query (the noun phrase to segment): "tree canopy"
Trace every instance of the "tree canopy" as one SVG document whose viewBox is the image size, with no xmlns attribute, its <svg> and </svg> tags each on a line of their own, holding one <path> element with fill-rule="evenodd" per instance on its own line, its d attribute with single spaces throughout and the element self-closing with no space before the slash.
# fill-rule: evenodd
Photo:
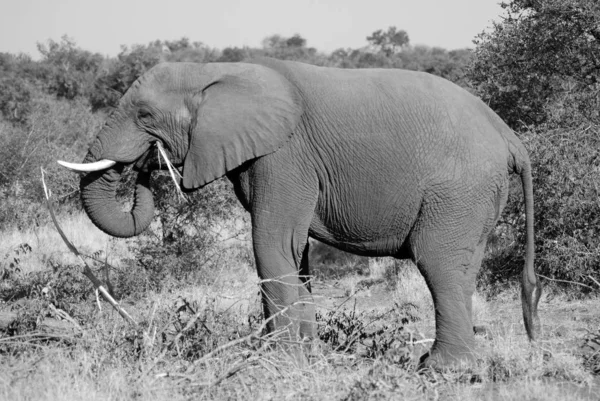
<svg viewBox="0 0 600 401">
<path fill-rule="evenodd" d="M 514 0 L 500 4 L 505 11 L 504 19 L 493 23 L 492 29 L 477 35 L 473 61 L 468 76 L 480 96 L 513 127 L 552 121 L 558 124 L 566 123 L 565 119 L 580 120 L 598 120 L 598 99 L 596 95 L 600 73 L 600 4 L 595 0 Z"/>
</svg>

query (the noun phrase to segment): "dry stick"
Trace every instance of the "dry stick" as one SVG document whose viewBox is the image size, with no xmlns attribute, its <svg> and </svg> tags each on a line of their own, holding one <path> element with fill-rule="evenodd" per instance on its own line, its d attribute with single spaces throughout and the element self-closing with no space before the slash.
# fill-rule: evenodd
<svg viewBox="0 0 600 401">
<path fill-rule="evenodd" d="M 184 386 L 187 387 L 191 386 L 198 387 L 206 387 L 207 389 L 218 385 L 225 380 L 230 378 L 243 370 L 248 367 L 259 362 L 259 357 L 251 357 L 244 361 L 236 364 L 225 372 L 225 373 L 218 377 L 215 381 L 206 383 L 198 382 L 194 382 L 194 378 L 193 375 L 185 374 L 171 373 L 167 372 L 155 375 L 156 378 L 180 378 L 189 382 Z"/>
<path fill-rule="evenodd" d="M 600 282 L 598 282 L 595 278 L 590 275 L 588 275 L 589 278 L 594 281 L 594 283 L 600 287 Z"/>
<path fill-rule="evenodd" d="M 160 154 L 164 160 L 173 181 L 179 197 L 185 201 L 187 201 L 178 183 L 175 173 L 181 178 L 182 178 L 178 170 L 177 171 L 168 158 L 160 142 L 156 142 L 156 145 Z M 160 162 L 160 157 L 159 160 Z"/>
<path fill-rule="evenodd" d="M 126 321 L 137 329 L 139 324 L 119 305 L 103 286 L 101 281 L 96 277 L 82 255 L 68 239 L 59 225 L 52 207 L 51 195 L 45 183 L 45 172 L 43 168 L 41 168 L 41 179 L 43 186 L 46 199 L 46 204 L 54 224 L 59 234 L 71 252 L 77 256 L 84 266 L 83 273 L 92 283 L 96 290 L 100 292 L 105 300 L 110 303 L 113 307 Z"/>
<path fill-rule="evenodd" d="M 56 308 L 53 304 L 50 303 L 49 306 L 50 310 L 59 317 L 63 319 L 64 320 L 66 320 L 78 329 L 80 330 L 82 329 L 81 327 L 68 313 L 61 309 Z"/>
<path fill-rule="evenodd" d="M 249 341 L 253 339 L 262 338 L 258 333 L 262 332 L 268 323 L 276 317 L 286 312 L 286 311 L 295 304 L 292 304 L 278 312 L 264 321 L 258 329 L 246 336 L 229 342 L 221 346 L 193 362 L 192 367 L 207 360 L 217 354 L 236 345 Z"/>
<path fill-rule="evenodd" d="M 191 366 L 185 372 L 189 372 L 192 367 L 207 360 L 209 358 L 225 350 L 241 343 L 247 342 L 253 339 L 264 338 L 256 333 L 260 333 L 272 319 L 287 311 L 290 307 L 286 307 L 277 313 L 264 321 L 258 329 L 246 336 L 232 341 L 221 346 L 193 362 Z M 172 341 L 166 346 L 158 357 L 154 359 L 153 364 L 145 372 L 149 372 L 153 369 L 160 359 L 162 359 L 168 350 L 170 345 L 176 342 L 186 331 L 190 329 L 202 313 L 197 313 L 188 323 L 185 328 L 180 331 Z M 169 371 L 164 373 L 155 374 L 155 378 L 167 377 L 170 375 Z M 270 337 L 274 335 L 278 333 L 271 333 Z"/>
<path fill-rule="evenodd" d="M 588 288 L 592 290 L 596 290 L 596 289 L 588 285 L 572 281 L 556 279 L 550 278 L 538 273 L 536 273 L 536 275 L 543 278 L 551 281 L 560 282 L 582 286 Z M 590 276 L 588 276 L 594 280 L 598 285 L 598 282 Z"/>
<path fill-rule="evenodd" d="M 210 383 L 206 386 L 208 388 L 213 387 L 218 385 L 225 380 L 230 378 L 241 371 L 250 366 L 258 362 L 258 357 L 252 357 L 243 362 L 239 363 L 235 365 L 222 375 L 215 380 L 214 382 Z"/>
</svg>

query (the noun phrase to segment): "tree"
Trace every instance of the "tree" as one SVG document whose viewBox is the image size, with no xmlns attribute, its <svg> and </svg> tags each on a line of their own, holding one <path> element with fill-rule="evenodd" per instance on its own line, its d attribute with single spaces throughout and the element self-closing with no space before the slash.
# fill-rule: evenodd
<svg viewBox="0 0 600 401">
<path fill-rule="evenodd" d="M 264 55 L 275 58 L 286 60 L 299 60 L 315 64 L 313 61 L 317 53 L 316 49 L 311 47 L 306 47 L 307 40 L 298 34 L 296 34 L 288 38 L 276 34 L 266 37 L 262 42 L 264 51 Z"/>
<path fill-rule="evenodd" d="M 475 41 L 474 61 L 469 70 L 468 76 L 482 98 L 514 128 L 524 124 L 537 124 L 551 120 L 559 124 L 575 123 L 582 119 L 597 120 L 599 106 L 596 94 L 600 76 L 600 4 L 593 0 L 513 0 L 501 5 L 506 14 L 501 22 L 494 22 L 491 31 L 480 33 Z"/>
<path fill-rule="evenodd" d="M 99 54 L 80 49 L 73 40 L 64 35 L 59 43 L 50 39 L 46 44 L 38 43 L 37 47 L 42 56 L 42 64 L 46 64 L 49 67 L 45 79 L 48 85 L 47 90 L 59 97 L 63 97 L 69 99 L 73 99 L 78 96 L 86 96 L 93 90 L 93 86 L 97 73 L 104 61 L 104 57 Z"/>
<path fill-rule="evenodd" d="M 397 29 L 396 27 L 392 26 L 385 32 L 381 29 L 374 32 L 366 38 L 369 43 L 387 56 L 389 57 L 409 45 L 409 37 L 406 31 Z"/>
<path fill-rule="evenodd" d="M 248 53 L 247 49 L 240 48 L 236 47 L 226 47 L 222 52 L 222 54 L 218 60 L 218 61 L 223 62 L 237 62 L 242 61 L 248 57 Z"/>
<path fill-rule="evenodd" d="M 306 45 L 306 39 L 302 38 L 299 34 L 296 34 L 286 40 L 285 42 L 287 47 L 294 47 L 298 48 L 305 47 Z"/>
<path fill-rule="evenodd" d="M 116 106 L 118 101 L 136 79 L 152 67 L 165 59 L 165 53 L 163 49 L 163 43 L 159 41 L 155 41 L 146 46 L 142 45 L 135 45 L 130 49 L 124 45 L 115 62 L 113 61 L 95 83 L 96 89 L 90 98 L 90 102 L 94 110 Z"/>
</svg>

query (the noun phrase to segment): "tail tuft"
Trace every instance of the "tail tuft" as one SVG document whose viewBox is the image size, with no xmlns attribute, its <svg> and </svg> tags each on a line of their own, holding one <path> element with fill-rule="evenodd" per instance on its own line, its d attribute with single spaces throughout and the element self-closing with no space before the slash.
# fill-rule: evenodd
<svg viewBox="0 0 600 401">
<path fill-rule="evenodd" d="M 540 323 L 537 310 L 538 310 L 538 305 L 542 292 L 542 284 L 538 277 L 534 284 L 530 281 L 528 273 L 525 268 L 522 273 L 522 277 L 521 296 L 524 322 L 527 334 L 530 341 L 535 341 L 536 337 L 540 330 Z"/>
</svg>

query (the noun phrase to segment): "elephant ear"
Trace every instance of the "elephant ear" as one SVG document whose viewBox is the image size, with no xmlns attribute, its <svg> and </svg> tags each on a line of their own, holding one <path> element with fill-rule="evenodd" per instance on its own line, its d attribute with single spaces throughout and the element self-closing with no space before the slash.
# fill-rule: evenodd
<svg viewBox="0 0 600 401">
<path fill-rule="evenodd" d="M 298 124 L 303 110 L 301 99 L 295 87 L 286 79 L 274 70 L 258 65 L 232 64 L 213 64 L 209 66 L 219 70 L 219 74 L 206 85 L 202 91 L 194 95 L 192 103 L 192 125 L 189 148 L 184 162 L 183 177 L 183 186 L 187 189 L 194 189 L 205 185 L 239 166 L 245 162 L 274 152 L 285 144 Z"/>
</svg>

